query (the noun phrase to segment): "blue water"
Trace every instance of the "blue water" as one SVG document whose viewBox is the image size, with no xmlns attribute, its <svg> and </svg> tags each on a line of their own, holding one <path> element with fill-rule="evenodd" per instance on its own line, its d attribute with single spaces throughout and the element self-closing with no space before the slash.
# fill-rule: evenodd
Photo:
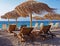
<svg viewBox="0 0 60 46">
<path fill-rule="evenodd" d="M 22 25 L 27 25 L 29 28 L 30 24 L 30 21 L 18 21 L 17 23 L 17 27 L 20 27 Z M 34 26 L 36 22 L 38 22 L 40 26 L 40 23 L 44 23 L 44 25 L 48 25 L 50 22 L 50 21 L 33 21 L 32 24 L 32 26 Z M 0 21 L 0 28 L 2 28 L 2 24 L 6 24 L 8 28 L 8 21 Z M 16 24 L 16 21 L 10 21 L 9 24 Z M 52 22 L 55 24 L 55 23 L 59 22 L 60 24 L 60 21 L 51 21 Z"/>
</svg>

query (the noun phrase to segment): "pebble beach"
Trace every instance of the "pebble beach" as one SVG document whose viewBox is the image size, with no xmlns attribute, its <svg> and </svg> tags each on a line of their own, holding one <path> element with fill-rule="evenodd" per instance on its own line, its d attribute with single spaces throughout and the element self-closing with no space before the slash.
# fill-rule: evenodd
<svg viewBox="0 0 60 46">
<path fill-rule="evenodd" d="M 33 41 L 22 42 L 21 43 L 19 38 L 18 40 L 18 38 L 13 35 L 15 34 L 10 34 L 4 31 L 0 31 L 0 46 L 60 46 L 60 35 L 58 34 L 59 35 L 55 35 L 57 36 L 52 39 L 50 39 L 43 41 L 39 40 L 39 39 L 32 42 Z M 59 33 L 60 31 L 58 32 L 57 30 L 57 33 Z M 56 32 L 55 31 L 55 33 L 56 33 Z"/>
</svg>

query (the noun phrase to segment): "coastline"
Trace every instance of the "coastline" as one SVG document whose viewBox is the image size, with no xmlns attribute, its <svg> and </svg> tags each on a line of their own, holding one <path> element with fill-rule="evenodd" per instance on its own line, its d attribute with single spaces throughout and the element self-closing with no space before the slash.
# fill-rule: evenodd
<svg viewBox="0 0 60 46">
<path fill-rule="evenodd" d="M 22 24 L 23 26 L 23 24 L 28 26 L 29 28 L 30 24 L 30 21 L 17 21 L 17 25 L 18 29 Z M 40 23 L 44 23 L 44 25 L 48 25 L 50 22 L 51 21 L 47 21 L 43 20 L 45 21 L 32 21 L 32 26 L 35 26 L 36 22 L 40 25 Z M 2 25 L 5 24 L 7 25 L 7 29 L 8 27 L 8 21 L 0 21 L 0 28 L 2 28 Z M 9 21 L 9 24 L 16 24 L 16 21 Z M 60 21 L 53 21 L 51 22 L 55 24 L 56 23 L 60 23 Z"/>
</svg>

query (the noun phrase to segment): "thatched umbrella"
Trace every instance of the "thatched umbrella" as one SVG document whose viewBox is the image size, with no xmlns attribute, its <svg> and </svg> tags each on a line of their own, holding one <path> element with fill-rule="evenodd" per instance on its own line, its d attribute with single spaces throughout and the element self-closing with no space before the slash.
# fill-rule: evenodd
<svg viewBox="0 0 60 46">
<path fill-rule="evenodd" d="M 49 13 L 45 15 L 44 18 L 50 20 L 60 20 L 60 14 L 53 13 Z M 51 23 L 53 21 L 48 22 Z"/>
<path fill-rule="evenodd" d="M 39 20 L 45 20 L 45 18 L 39 16 L 35 16 L 31 18 L 34 18 L 32 19 Z"/>
<path fill-rule="evenodd" d="M 25 2 L 17 6 L 15 9 L 18 14 L 22 16 L 30 16 L 30 25 L 32 28 L 32 15 L 33 13 L 40 14 L 43 12 L 53 12 L 54 9 L 49 7 L 48 5 L 40 2 L 34 1 L 28 1 L 26 2 Z"/>
<path fill-rule="evenodd" d="M 1 16 L 1 18 L 8 19 L 8 25 L 9 23 L 9 19 L 16 19 L 16 26 L 17 24 L 17 18 L 20 17 L 15 11 L 12 11 L 5 14 L 6 15 Z"/>
<path fill-rule="evenodd" d="M 9 24 L 9 18 L 6 18 L 9 16 L 3 15 L 0 17 L 3 19 L 8 19 L 8 26 Z"/>
<path fill-rule="evenodd" d="M 60 20 L 60 14 L 53 13 L 49 13 L 44 16 L 45 19 L 54 20 Z"/>
</svg>

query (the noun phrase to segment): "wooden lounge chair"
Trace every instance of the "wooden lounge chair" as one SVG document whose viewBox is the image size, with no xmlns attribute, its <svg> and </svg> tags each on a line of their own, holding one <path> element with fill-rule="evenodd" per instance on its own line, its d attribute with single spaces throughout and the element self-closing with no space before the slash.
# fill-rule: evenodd
<svg viewBox="0 0 60 46">
<path fill-rule="evenodd" d="M 20 29 L 19 29 L 16 31 L 12 31 L 14 34 L 14 36 L 17 36 L 18 32 L 20 32 L 20 31 L 23 27 L 27 27 L 27 25 L 21 25 Z"/>
<path fill-rule="evenodd" d="M 42 30 L 40 30 L 40 36 L 43 37 L 43 40 L 49 37 L 53 38 L 53 36 L 55 36 L 50 30 L 51 25 L 47 25 L 49 26 L 43 26 Z"/>
<path fill-rule="evenodd" d="M 40 28 L 41 30 L 44 25 L 44 23 L 40 23 Z"/>
<path fill-rule="evenodd" d="M 59 29 L 60 28 L 59 25 L 60 27 L 59 23 L 55 23 L 54 28 L 55 29 Z"/>
<path fill-rule="evenodd" d="M 10 33 L 14 33 L 11 31 L 15 31 L 16 29 L 16 25 L 9 25 L 8 32 Z"/>
<path fill-rule="evenodd" d="M 2 24 L 2 30 L 5 31 L 7 30 L 7 25 L 6 24 Z"/>
<path fill-rule="evenodd" d="M 28 26 L 26 25 L 21 25 L 20 29 L 21 31 L 21 28 L 26 27 Z"/>
<path fill-rule="evenodd" d="M 54 23 L 49 23 L 50 26 L 51 24 L 50 30 L 54 29 Z"/>
<path fill-rule="evenodd" d="M 21 32 L 17 35 L 19 39 L 20 37 L 21 41 L 24 41 L 32 37 L 30 37 L 31 31 L 34 29 L 30 27 L 24 27 L 19 31 Z"/>
<path fill-rule="evenodd" d="M 38 23 L 36 23 L 34 27 L 34 28 L 38 28 Z"/>
</svg>

